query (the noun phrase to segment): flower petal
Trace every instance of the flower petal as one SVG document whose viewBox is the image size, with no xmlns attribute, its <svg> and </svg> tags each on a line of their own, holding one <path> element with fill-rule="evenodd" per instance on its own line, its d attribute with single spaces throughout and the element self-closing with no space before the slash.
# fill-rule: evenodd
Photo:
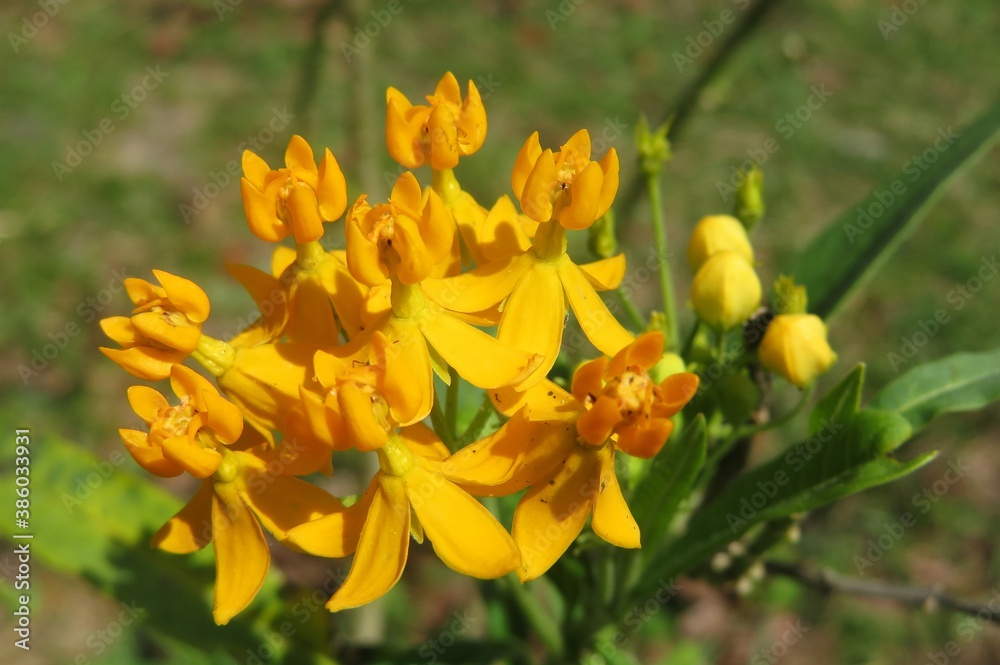
<svg viewBox="0 0 1000 665">
<path fill-rule="evenodd" d="M 100 326 L 105 335 L 118 344 L 124 347 L 131 347 L 139 343 L 139 337 L 137 332 L 129 317 L 123 316 L 114 316 L 105 318 L 100 321 Z"/>
<path fill-rule="evenodd" d="M 127 399 L 134 412 L 148 425 L 156 420 L 161 410 L 169 407 L 169 402 L 156 390 L 148 386 L 142 386 L 139 385 L 130 387 L 127 391 Z"/>
<path fill-rule="evenodd" d="M 308 172 L 316 173 L 316 165 L 313 150 L 305 139 L 301 136 L 296 134 L 292 136 L 287 146 L 284 157 L 286 166 L 290 169 L 301 169 Z"/>
<path fill-rule="evenodd" d="M 603 174 L 599 165 L 595 162 L 590 162 L 582 171 L 576 175 L 572 184 L 570 205 L 563 208 L 558 214 L 559 223 L 566 229 L 579 230 L 589 228 L 598 217 L 597 211 Z"/>
<path fill-rule="evenodd" d="M 503 343 L 472 326 L 442 312 L 424 316 L 420 321 L 419 326 L 428 342 L 441 356 L 447 364 L 453 368 L 466 380 L 479 388 L 493 388 L 520 383 L 528 379 L 542 362 L 542 357 Z"/>
<path fill-rule="evenodd" d="M 612 147 L 600 161 L 600 165 L 604 173 L 604 177 L 601 186 L 599 201 L 597 212 L 597 218 L 604 216 L 610 208 L 616 195 L 619 185 L 619 161 L 616 149 Z"/>
<path fill-rule="evenodd" d="M 552 195 L 557 183 L 558 172 L 553 154 L 549 148 L 542 152 L 527 178 L 521 195 L 519 199 L 523 213 L 541 224 L 550 221 L 553 213 Z"/>
<path fill-rule="evenodd" d="M 626 270 L 626 260 L 624 254 L 619 254 L 613 257 L 578 266 L 584 275 L 597 291 L 606 291 L 613 290 L 619 287 L 624 277 Z"/>
<path fill-rule="evenodd" d="M 165 379 L 169 376 L 171 367 L 175 364 L 182 362 L 188 354 L 180 351 L 156 349 L 151 347 L 137 347 L 125 349 L 112 349 L 100 346 L 99 350 L 106 356 L 134 376 L 143 380 L 154 381 Z"/>
<path fill-rule="evenodd" d="M 167 437 L 162 443 L 163 452 L 165 457 L 177 463 L 194 476 L 200 478 L 206 478 L 212 475 L 218 468 L 221 461 L 221 455 L 215 450 L 203 448 L 193 441 L 189 435 Z"/>
<path fill-rule="evenodd" d="M 622 452 L 639 458 L 648 459 L 656 455 L 662 448 L 673 430 L 673 422 L 666 418 L 651 418 L 620 428 L 616 445 Z"/>
<path fill-rule="evenodd" d="M 318 170 L 318 184 L 316 192 L 319 204 L 319 210 L 322 217 L 325 221 L 333 221 L 342 216 L 347 206 L 347 194 L 346 179 L 336 159 L 330 149 L 326 148 Z"/>
<path fill-rule="evenodd" d="M 586 279 L 579 267 L 572 263 L 567 256 L 559 264 L 557 270 L 567 298 L 581 328 L 592 344 L 600 351 L 606 355 L 612 356 L 634 340 L 632 335 L 615 319 L 594 289 Z"/>
<path fill-rule="evenodd" d="M 520 200 L 527 180 L 535 165 L 542 153 L 539 137 L 539 132 L 535 131 L 525 142 L 517 155 L 512 173 L 511 185 L 515 196 Z"/>
<path fill-rule="evenodd" d="M 411 452 L 425 459 L 439 461 L 446 459 L 451 453 L 433 430 L 422 422 L 418 422 L 399 431 L 400 437 Z"/>
<path fill-rule="evenodd" d="M 212 539 L 212 501 L 213 495 L 212 482 L 207 480 L 201 483 L 197 492 L 191 500 L 184 506 L 154 534 L 151 540 L 151 546 L 175 554 L 187 554 L 203 549 Z"/>
<path fill-rule="evenodd" d="M 430 356 L 425 339 L 416 322 L 391 318 L 386 326 L 385 335 L 389 344 L 386 349 L 386 364 L 383 384 L 380 388 L 389 405 L 392 418 L 402 427 L 421 420 L 429 414 L 433 404 L 434 388 Z"/>
<path fill-rule="evenodd" d="M 502 343 L 521 350 L 537 354 L 543 358 L 541 363 L 527 381 L 528 385 L 544 378 L 557 360 L 562 340 L 566 308 L 562 286 L 556 271 L 549 263 L 534 260 L 531 267 L 517 284 L 506 305 L 498 329 L 498 338 Z"/>
<path fill-rule="evenodd" d="M 297 244 L 302 245 L 319 240 L 323 235 L 323 222 L 319 214 L 319 204 L 314 190 L 303 182 L 291 189 L 286 202 L 286 207 L 288 211 L 295 240 Z"/>
<path fill-rule="evenodd" d="M 247 178 L 241 178 L 241 195 L 243 202 L 246 219 L 250 230 L 260 239 L 271 242 L 277 242 L 283 239 L 288 233 L 288 227 L 277 217 L 275 200 L 255 187 Z"/>
<path fill-rule="evenodd" d="M 486 508 L 467 493 L 440 475 L 418 464 L 402 477 L 408 497 L 428 539 L 443 562 L 457 572 L 481 579 L 494 579 L 514 570 L 520 563 L 519 551 L 511 536 Z"/>
<path fill-rule="evenodd" d="M 352 566 L 344 583 L 325 606 L 331 611 L 338 611 L 366 604 L 384 595 L 394 586 L 401 576 L 407 559 L 410 534 L 410 507 L 402 480 L 398 478 L 379 473 L 376 477 L 377 485 L 360 538 Z"/>
<path fill-rule="evenodd" d="M 248 149 L 243 151 L 242 158 L 242 168 L 245 178 L 254 186 L 261 191 L 265 185 L 265 179 L 271 169 L 263 159 Z"/>
<path fill-rule="evenodd" d="M 263 583 L 270 563 L 270 553 L 260 525 L 250 509 L 241 500 L 232 486 L 217 485 L 212 504 L 212 520 L 216 559 L 216 578 L 213 616 L 217 624 L 225 625 L 238 613 L 247 607 L 256 595 Z"/>
<path fill-rule="evenodd" d="M 119 433 L 127 449 L 137 463 L 152 474 L 161 477 L 176 477 L 184 472 L 184 468 L 173 461 L 164 457 L 162 447 L 155 445 L 149 445 L 147 433 L 136 430 L 126 429 L 120 429 Z"/>
<path fill-rule="evenodd" d="M 511 295 L 518 283 L 532 267 L 534 262 L 528 254 L 520 255 L 492 262 L 460 275 L 444 279 L 425 279 L 420 286 L 428 298 L 447 310 L 468 313 L 480 312 L 489 308 Z"/>
<path fill-rule="evenodd" d="M 531 487 L 519 503 L 514 516 L 512 534 L 521 551 L 522 567 L 516 572 L 522 582 L 537 578 L 552 566 L 581 532 L 596 499 L 600 470 L 600 461 L 595 451 L 577 446 L 557 467 L 548 478 Z"/>
<path fill-rule="evenodd" d="M 315 485 L 300 479 L 284 475 L 274 475 L 263 465 L 259 472 L 250 475 L 241 489 L 240 494 L 260 520 L 264 527 L 278 539 L 284 539 L 289 530 L 316 518 L 344 510 L 343 504 L 335 497 Z"/>
<path fill-rule="evenodd" d="M 344 419 L 345 428 L 351 445 L 362 451 L 372 451 L 381 448 L 388 440 L 388 435 L 385 429 L 377 422 L 372 410 L 373 403 L 370 395 L 363 392 L 357 384 L 348 381 L 341 384 L 337 393 L 337 397 Z"/>
<path fill-rule="evenodd" d="M 255 303 L 267 327 L 269 333 L 276 336 L 284 329 L 288 314 L 286 297 L 286 292 L 280 280 L 273 276 L 252 266 L 237 264 L 225 264 L 226 269 L 247 291 Z M 292 259 L 294 261 L 294 252 Z"/>
<path fill-rule="evenodd" d="M 637 548 L 641 546 L 639 529 L 623 496 L 615 471 L 615 455 L 613 446 L 608 445 L 599 450 L 600 464 L 600 477 L 599 488 L 591 523 L 592 530 L 607 542 L 622 548 Z"/>
<path fill-rule="evenodd" d="M 370 508 L 376 492 L 380 491 L 379 474 L 371 482 L 362 497 L 350 507 L 342 508 L 300 524 L 288 530 L 285 535 L 284 543 L 306 553 L 329 558 L 341 558 L 353 554 L 358 546 L 363 527 L 368 519 Z"/>
<path fill-rule="evenodd" d="M 168 313 L 160 311 L 147 311 L 133 315 L 131 320 L 136 329 L 143 337 L 186 354 L 196 349 L 201 336 L 200 328 L 189 325 L 185 322 L 179 325 L 174 320 Z"/>
<path fill-rule="evenodd" d="M 600 395 L 590 410 L 580 416 L 577 422 L 577 431 L 586 441 L 595 446 L 603 444 L 611 435 L 614 429 L 623 419 L 616 401 L 606 396 Z"/>
<path fill-rule="evenodd" d="M 438 170 L 450 169 L 458 165 L 459 153 L 457 119 L 447 105 L 439 104 L 434 106 L 428 119 L 426 126 L 429 137 L 430 163 L 433 169 Z"/>
<path fill-rule="evenodd" d="M 576 400 L 582 404 L 588 403 L 588 398 L 593 402 L 604 389 L 603 378 L 610 361 L 605 357 L 601 357 L 585 363 L 578 368 L 573 375 L 571 387 L 572 393 Z"/>
<path fill-rule="evenodd" d="M 407 168 L 417 168 L 422 165 L 424 158 L 423 153 L 420 149 L 417 133 L 404 116 L 406 108 L 401 107 L 398 99 L 391 98 L 387 101 L 386 122 L 386 142 L 389 153 L 398 163 Z"/>
</svg>

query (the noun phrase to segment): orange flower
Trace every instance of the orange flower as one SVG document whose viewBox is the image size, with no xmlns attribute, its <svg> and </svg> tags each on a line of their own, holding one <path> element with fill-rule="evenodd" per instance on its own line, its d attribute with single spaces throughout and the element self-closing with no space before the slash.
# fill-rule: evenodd
<svg viewBox="0 0 1000 665">
<path fill-rule="evenodd" d="M 297 244 L 304 244 L 318 240 L 323 236 L 323 223 L 337 220 L 343 213 L 347 204 L 346 180 L 332 152 L 327 148 L 317 168 L 312 149 L 301 136 L 294 135 L 285 150 L 285 168 L 271 169 L 263 159 L 249 150 L 244 151 L 242 161 L 244 176 L 241 180 L 241 191 L 245 212 L 251 231 L 264 241 L 278 242 L 292 232 Z"/>
<path fill-rule="evenodd" d="M 428 162 L 434 170 L 450 169 L 458 165 L 459 157 L 473 154 L 483 145 L 487 130 L 487 120 L 481 97 L 474 83 L 469 80 L 467 97 L 463 103 L 458 80 L 449 71 L 440 80 L 433 95 L 427 96 L 428 105 L 415 106 L 396 88 L 390 87 L 387 91 L 386 139 L 389 152 L 396 161 L 407 168 L 416 168 Z"/>
<path fill-rule="evenodd" d="M 126 291 L 136 307 L 130 317 L 116 316 L 103 319 L 100 324 L 105 334 L 124 348 L 120 349 L 100 348 L 104 354 L 136 377 L 147 380 L 159 380 L 169 377 L 172 366 L 181 362 L 198 347 L 201 337 L 201 327 L 210 313 L 210 303 L 204 291 L 191 281 L 160 270 L 152 270 L 162 287 L 141 279 L 131 278 L 124 280 Z"/>
<path fill-rule="evenodd" d="M 670 375 L 657 386 L 649 376 L 649 369 L 662 357 L 663 333 L 651 332 L 641 336 L 610 359 L 602 358 L 583 365 L 574 375 L 572 395 L 546 380 L 525 392 L 523 408 L 493 435 L 456 453 L 446 463 L 451 478 L 473 494 L 502 496 L 529 487 L 516 508 L 512 533 L 521 551 L 523 564 L 517 575 L 523 582 L 542 575 L 565 551 L 581 531 L 589 514 L 594 532 L 609 543 L 625 548 L 640 547 L 639 530 L 621 492 L 615 472 L 615 451 L 650 458 L 660 450 L 674 428 L 670 419 L 695 395 L 699 378 L 690 372 Z"/>
<path fill-rule="evenodd" d="M 607 212 L 613 201 L 619 185 L 619 163 L 616 150 L 612 147 L 600 162 L 591 161 L 591 142 L 587 130 L 579 130 L 554 154 L 551 149 L 541 150 L 538 132 L 533 133 L 525 143 L 517 157 L 512 175 L 512 187 L 526 215 L 538 222 L 556 221 L 566 229 L 585 229 Z"/>
</svg>

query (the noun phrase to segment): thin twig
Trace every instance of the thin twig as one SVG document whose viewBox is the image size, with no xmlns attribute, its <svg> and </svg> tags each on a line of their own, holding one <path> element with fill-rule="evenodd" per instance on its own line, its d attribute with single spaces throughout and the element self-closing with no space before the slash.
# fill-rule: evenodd
<svg viewBox="0 0 1000 665">
<path fill-rule="evenodd" d="M 962 613 L 976 616 L 981 619 L 1000 623 L 1000 613 L 991 607 L 996 600 L 983 602 L 952 596 L 937 587 L 921 587 L 891 584 L 872 580 L 866 580 L 844 575 L 825 569 L 812 569 L 801 565 L 772 561 L 767 561 L 765 565 L 768 573 L 794 579 L 808 586 L 825 593 L 839 592 L 886 598 L 910 605 L 925 607 L 941 607 Z"/>
</svg>

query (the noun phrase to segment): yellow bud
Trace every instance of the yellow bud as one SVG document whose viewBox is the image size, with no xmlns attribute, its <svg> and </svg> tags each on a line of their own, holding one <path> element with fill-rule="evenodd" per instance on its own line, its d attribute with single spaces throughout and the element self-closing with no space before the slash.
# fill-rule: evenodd
<svg viewBox="0 0 1000 665">
<path fill-rule="evenodd" d="M 745 227 L 735 218 L 728 215 L 714 215 L 702 218 L 698 223 L 692 233 L 687 250 L 687 258 L 693 270 L 698 271 L 709 258 L 721 251 L 735 251 L 748 263 L 752 265 L 754 260 L 754 255 Z"/>
<path fill-rule="evenodd" d="M 692 284 L 691 296 L 694 308 L 701 320 L 714 328 L 726 330 L 738 325 L 748 319 L 760 303 L 762 292 L 760 281 L 753 268 L 740 253 L 733 251 L 723 251 L 715 254 L 700 267 Z"/>
<path fill-rule="evenodd" d="M 774 318 L 767 329 L 759 349 L 759 358 L 765 368 L 782 376 L 791 383 L 801 388 L 810 384 L 830 367 L 837 357 L 827 342 L 827 332 L 826 325 L 818 316 L 809 314 L 781 314 Z"/>
<path fill-rule="evenodd" d="M 654 383 L 659 384 L 663 382 L 667 377 L 687 371 L 686 365 L 683 359 L 678 355 L 674 353 L 665 353 L 657 363 L 649 370 L 649 374 Z"/>
</svg>

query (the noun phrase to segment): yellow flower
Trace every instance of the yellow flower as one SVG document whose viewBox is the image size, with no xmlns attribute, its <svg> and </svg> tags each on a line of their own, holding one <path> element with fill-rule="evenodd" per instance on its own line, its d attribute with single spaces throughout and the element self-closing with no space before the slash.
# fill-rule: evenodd
<svg viewBox="0 0 1000 665">
<path fill-rule="evenodd" d="M 779 314 L 771 321 L 762 340 L 758 352 L 760 360 L 765 368 L 782 376 L 797 387 L 802 388 L 812 383 L 821 374 L 827 371 L 837 357 L 827 342 L 827 328 L 823 321 L 817 316 L 809 314 Z"/>
<path fill-rule="evenodd" d="M 441 280 L 433 279 L 422 282 L 422 289 L 434 303 L 451 311 L 471 314 L 485 311 L 498 303 L 505 302 L 499 324 L 498 339 L 505 344 L 542 357 L 543 361 L 522 387 L 527 387 L 545 377 L 556 361 L 561 347 L 568 303 L 585 335 L 596 348 L 607 355 L 613 355 L 634 340 L 633 336 L 621 326 L 604 304 L 597 292 L 615 289 L 624 277 L 625 259 L 623 254 L 582 266 L 575 265 L 566 252 L 565 230 L 558 224 L 539 224 L 530 249 L 519 254 L 492 262 L 459 276 Z M 517 403 L 511 402 L 508 407 L 516 411 Z"/>
<path fill-rule="evenodd" d="M 141 279 L 131 278 L 124 280 L 125 289 L 136 307 L 130 317 L 116 316 L 103 319 L 100 324 L 105 334 L 124 348 L 120 349 L 100 348 L 104 354 L 136 377 L 147 380 L 160 380 L 169 377 L 172 366 L 183 361 L 198 346 L 201 336 L 201 327 L 210 313 L 210 303 L 204 291 L 191 281 L 160 270 L 152 271 L 162 286 L 158 286 Z"/>
<path fill-rule="evenodd" d="M 512 533 L 522 555 L 522 567 L 516 572 L 522 581 L 534 579 L 550 568 L 579 534 L 590 514 L 593 532 L 611 544 L 632 549 L 640 546 L 640 533 L 624 499 L 615 474 L 615 450 L 642 457 L 655 456 L 672 432 L 671 418 L 696 394 L 698 377 L 690 373 L 672 374 L 656 386 L 648 372 L 661 359 L 664 335 L 656 331 L 641 336 L 610 359 L 602 358 L 585 364 L 574 374 L 572 395 L 546 380 L 526 392 L 523 408 L 496 433 L 457 452 L 445 463 L 451 479 L 476 495 L 504 495 L 529 487 L 516 508 Z"/>
<path fill-rule="evenodd" d="M 727 215 L 715 215 L 702 218 L 698 223 L 692 233 L 687 250 L 687 257 L 692 269 L 696 271 L 712 256 L 721 251 L 735 251 L 751 265 L 753 265 L 754 253 L 744 226 L 734 217 Z"/>
<path fill-rule="evenodd" d="M 218 624 L 225 624 L 253 600 L 266 575 L 271 557 L 260 524 L 281 540 L 291 527 L 343 509 L 341 502 L 315 486 L 290 476 L 294 471 L 283 450 L 263 451 L 263 441 L 244 431 L 242 414 L 235 405 L 225 400 L 209 382 L 184 366 L 176 365 L 171 370 L 171 386 L 181 403 L 173 407 L 157 390 L 139 385 L 129 389 L 129 403 L 150 429 L 149 433 L 127 429 L 120 430 L 125 446 L 140 465 L 158 476 L 176 476 L 185 470 L 204 481 L 195 496 L 151 538 L 153 546 L 174 553 L 191 553 L 214 541 L 217 566 L 214 617 Z"/>
<path fill-rule="evenodd" d="M 285 167 L 272 170 L 262 158 L 248 150 L 244 151 L 242 161 L 244 176 L 241 180 L 241 191 L 247 220 L 251 230 L 256 236 L 267 241 L 278 242 L 292 232 L 297 244 L 304 244 L 318 240 L 323 236 L 323 223 L 337 220 L 343 213 L 347 204 L 346 180 L 330 149 L 325 149 L 323 158 L 317 168 L 312 149 L 301 136 L 295 135 L 290 139 L 285 155 Z"/>
<path fill-rule="evenodd" d="M 394 275 L 402 284 L 415 284 L 428 277 L 435 265 L 447 256 L 454 240 L 454 225 L 448 212 L 437 193 L 428 189 L 426 198 L 412 172 L 406 172 L 398 178 L 392 190 L 389 203 L 370 206 L 363 194 L 355 203 L 348 214 L 347 229 L 347 263 L 351 273 L 358 281 L 370 287 L 378 286 Z"/>
<path fill-rule="evenodd" d="M 619 185 L 619 163 L 616 150 L 612 147 L 600 162 L 591 161 L 591 142 L 587 130 L 579 130 L 554 154 L 549 148 L 542 152 L 538 132 L 533 133 L 526 142 L 517 157 L 512 175 L 512 187 L 526 215 L 540 223 L 556 221 L 567 229 L 584 229 L 606 213 L 613 201 Z"/>
<path fill-rule="evenodd" d="M 460 232 L 475 263 L 480 266 L 522 254 L 530 248 L 539 224 L 525 215 L 519 214 L 509 196 L 501 196 L 490 210 L 486 210 L 466 194 L 466 198 L 452 208 Z"/>
<path fill-rule="evenodd" d="M 449 71 L 440 80 L 433 95 L 427 96 L 428 105 L 415 106 L 396 88 L 390 87 L 387 91 L 386 140 L 389 152 L 395 160 L 405 167 L 414 169 L 428 162 L 434 170 L 450 169 L 457 165 L 460 157 L 473 154 L 483 145 L 487 130 L 487 118 L 480 94 L 473 82 L 469 80 L 467 97 L 463 102 L 458 81 Z"/>
<path fill-rule="evenodd" d="M 457 572 L 481 579 L 498 578 L 520 566 L 519 551 L 510 535 L 485 507 L 448 478 L 442 464 L 448 451 L 428 427 L 418 424 L 394 434 L 379 451 L 380 468 L 362 498 L 351 507 L 314 520 L 291 530 L 287 535 L 289 543 L 302 550 L 319 556 L 340 557 L 355 554 L 348 577 L 326 605 L 332 612 L 355 607 L 371 602 L 388 592 L 400 578 L 406 563 L 411 534 L 420 542 L 426 536 L 442 561 Z"/>
<path fill-rule="evenodd" d="M 701 320 L 716 329 L 727 330 L 746 321 L 761 303 L 761 286 L 760 281 L 753 268 L 739 252 L 728 250 L 715 253 L 698 269 L 691 287 L 691 298 L 695 310 Z"/>
</svg>

